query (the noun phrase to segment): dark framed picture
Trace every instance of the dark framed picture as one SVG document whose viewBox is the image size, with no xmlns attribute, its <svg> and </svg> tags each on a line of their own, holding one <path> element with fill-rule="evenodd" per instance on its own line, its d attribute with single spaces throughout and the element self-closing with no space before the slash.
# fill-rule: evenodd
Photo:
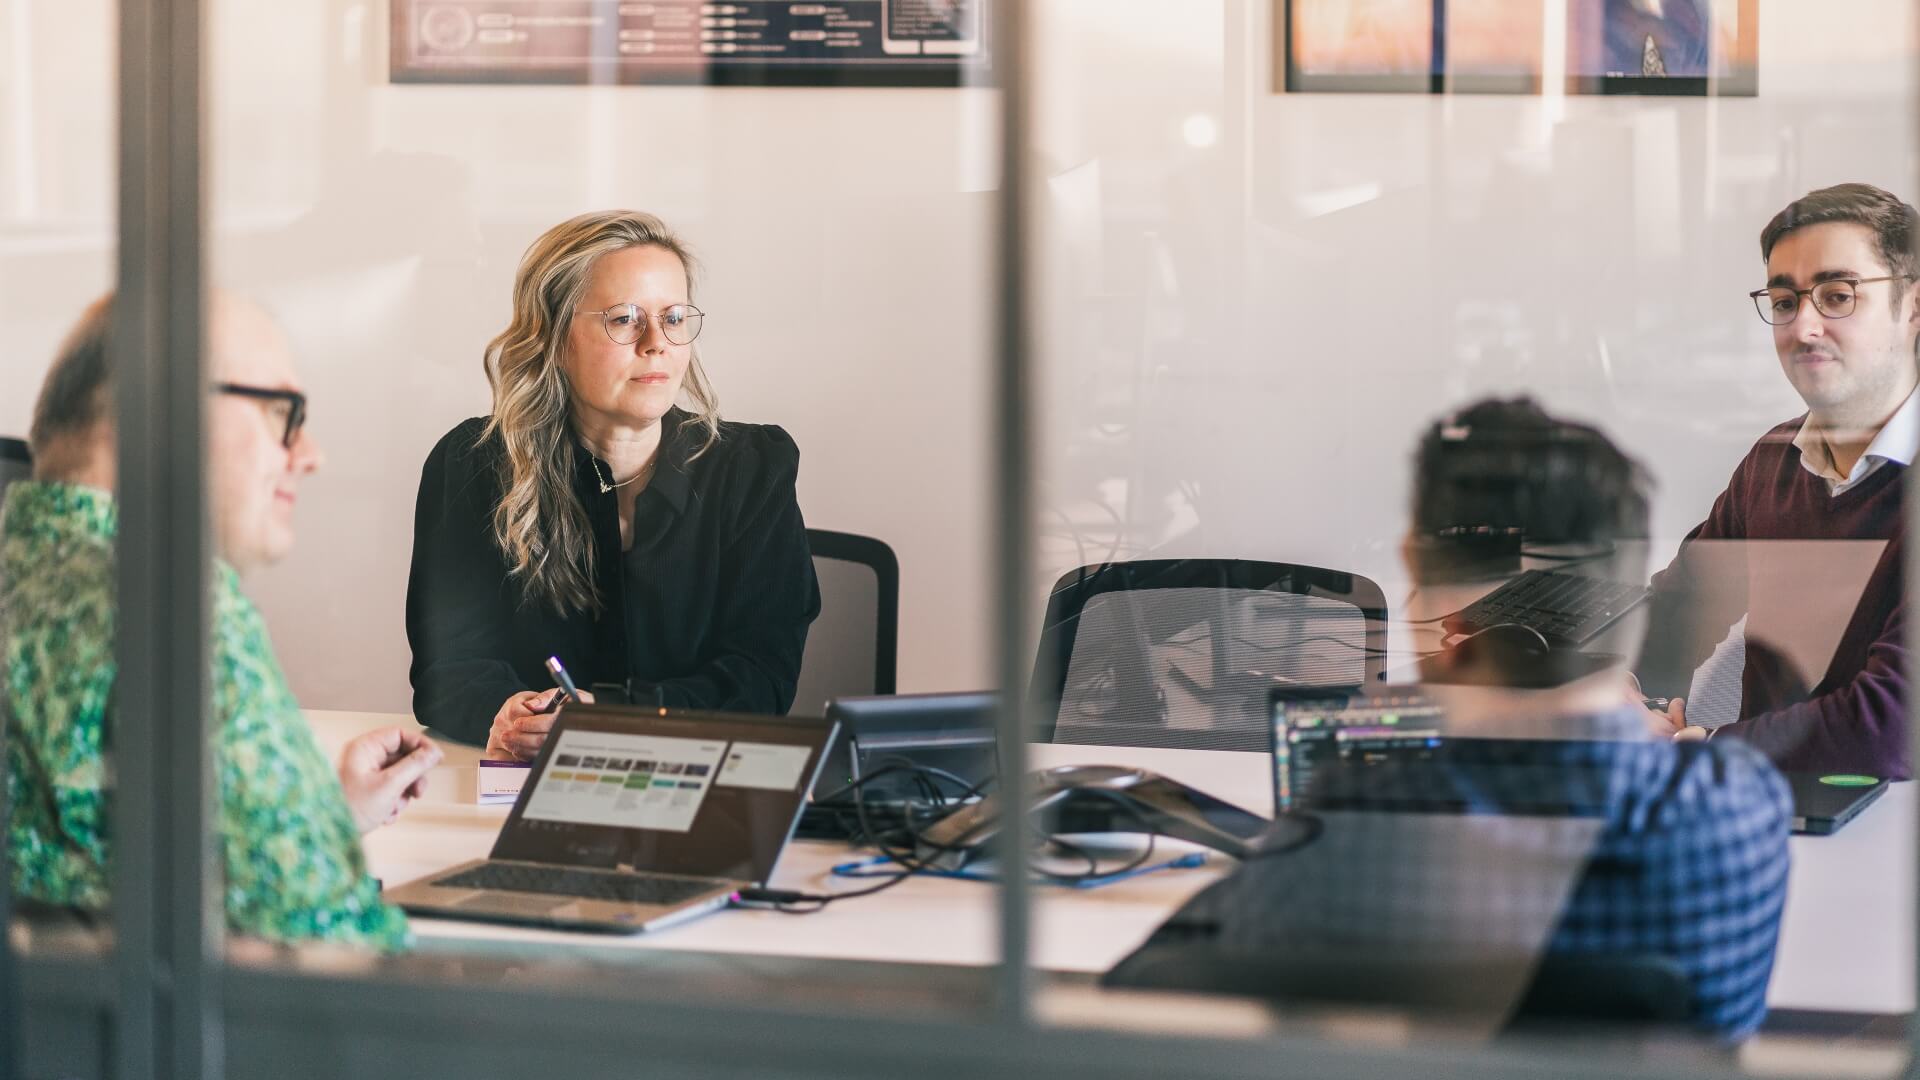
<svg viewBox="0 0 1920 1080">
<path fill-rule="evenodd" d="M 831 3 L 799 3 L 783 0 L 390 0 L 390 81 L 397 83 L 521 83 L 853 86 L 958 86 L 985 81 L 990 65 L 990 0 L 835 0 Z"/>
<path fill-rule="evenodd" d="M 1757 0 L 1275 0 L 1277 90 L 1300 92 L 1533 93 L 1557 85 L 1569 93 L 1709 96 L 1754 96 L 1757 92 Z"/>
</svg>

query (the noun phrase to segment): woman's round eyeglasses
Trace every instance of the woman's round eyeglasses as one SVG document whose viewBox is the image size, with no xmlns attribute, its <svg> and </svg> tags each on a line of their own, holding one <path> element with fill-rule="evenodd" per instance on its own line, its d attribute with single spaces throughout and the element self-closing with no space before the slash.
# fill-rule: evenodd
<svg viewBox="0 0 1920 1080">
<path fill-rule="evenodd" d="M 705 314 L 691 304 L 674 304 L 651 316 L 634 303 L 616 304 L 600 311 L 583 311 L 579 313 L 599 316 L 610 339 L 620 345 L 631 345 L 643 338 L 649 317 L 656 321 L 664 337 L 675 345 L 689 345 L 700 334 Z"/>
</svg>

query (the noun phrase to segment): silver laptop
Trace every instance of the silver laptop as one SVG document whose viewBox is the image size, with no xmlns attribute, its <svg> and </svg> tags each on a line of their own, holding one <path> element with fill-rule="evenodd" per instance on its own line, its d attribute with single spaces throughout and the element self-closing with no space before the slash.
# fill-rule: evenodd
<svg viewBox="0 0 1920 1080">
<path fill-rule="evenodd" d="M 421 915 L 627 933 L 656 929 L 724 907 L 742 890 L 770 880 L 838 725 L 834 721 L 697 712 L 647 707 L 569 705 L 562 710 L 490 855 L 386 891 L 388 901 Z"/>
</svg>

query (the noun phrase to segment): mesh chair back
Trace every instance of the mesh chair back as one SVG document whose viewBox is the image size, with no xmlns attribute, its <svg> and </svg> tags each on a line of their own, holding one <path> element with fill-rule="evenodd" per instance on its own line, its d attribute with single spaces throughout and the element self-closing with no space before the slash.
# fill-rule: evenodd
<svg viewBox="0 0 1920 1080">
<path fill-rule="evenodd" d="M 1265 751 L 1269 748 L 1268 691 L 1275 685 L 1353 687 L 1377 677 L 1383 667 L 1387 607 L 1378 585 L 1358 575 L 1306 566 L 1238 560 L 1193 559 L 1144 561 L 1079 568 L 1058 581 L 1050 601 L 1030 695 L 1043 740 L 1088 744 Z"/>
<path fill-rule="evenodd" d="M 898 562 L 888 545 L 876 539 L 826 530 L 808 529 L 808 536 L 821 595 L 822 611 L 809 631 L 792 712 L 801 715 L 823 715 L 826 702 L 839 697 L 895 693 L 898 614 Z"/>
</svg>

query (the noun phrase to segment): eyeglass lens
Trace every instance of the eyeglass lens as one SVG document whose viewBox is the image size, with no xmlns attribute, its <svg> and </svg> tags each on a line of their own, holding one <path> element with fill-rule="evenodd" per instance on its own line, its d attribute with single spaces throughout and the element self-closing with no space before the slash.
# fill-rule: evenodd
<svg viewBox="0 0 1920 1080">
<path fill-rule="evenodd" d="M 1856 290 L 1853 282 L 1841 280 L 1820 283 L 1811 289 L 1810 294 L 1814 306 L 1821 315 L 1830 318 L 1845 318 L 1854 311 Z M 1763 319 L 1774 325 L 1784 325 L 1793 321 L 1798 314 L 1802 295 L 1794 290 L 1782 287 L 1769 289 L 1763 296 L 1756 297 L 1756 304 Z"/>
<path fill-rule="evenodd" d="M 664 309 L 656 316 L 663 334 L 669 342 L 678 345 L 689 345 L 700 333 L 705 315 L 692 305 L 673 305 Z M 608 308 L 602 313 L 603 322 L 611 339 L 619 344 L 634 344 L 644 333 L 648 315 L 635 304 L 622 304 Z"/>
</svg>

